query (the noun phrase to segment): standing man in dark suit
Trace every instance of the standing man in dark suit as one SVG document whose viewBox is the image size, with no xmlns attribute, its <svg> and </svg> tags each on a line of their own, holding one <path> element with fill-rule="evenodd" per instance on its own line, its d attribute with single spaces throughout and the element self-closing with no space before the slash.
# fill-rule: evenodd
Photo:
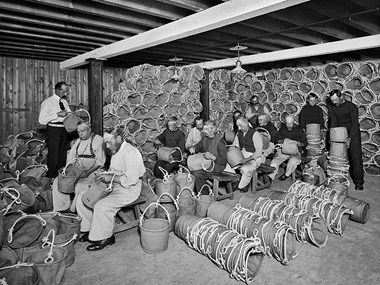
<svg viewBox="0 0 380 285">
<path fill-rule="evenodd" d="M 355 190 L 364 190 L 364 174 L 362 156 L 361 136 L 358 118 L 358 107 L 351 102 L 345 100 L 343 95 L 340 90 L 334 89 L 329 93 L 331 102 L 333 103 L 329 116 L 330 118 L 331 128 L 336 127 L 346 127 L 347 129 L 348 137 L 346 143 L 348 147 L 348 155 L 350 166 L 350 173 L 352 177 L 353 181 L 355 185 Z"/>
<path fill-rule="evenodd" d="M 41 125 L 47 125 L 46 134 L 46 140 L 48 149 L 47 162 L 48 170 L 46 176 L 50 178 L 54 178 L 58 176 L 58 170 L 66 165 L 66 155 L 68 144 L 68 134 L 64 126 L 63 121 L 67 114 L 71 112 L 68 102 L 61 97 L 69 95 L 69 87 L 65 82 L 61 81 L 55 85 L 55 93 L 41 103 L 39 118 L 38 120 Z"/>
</svg>

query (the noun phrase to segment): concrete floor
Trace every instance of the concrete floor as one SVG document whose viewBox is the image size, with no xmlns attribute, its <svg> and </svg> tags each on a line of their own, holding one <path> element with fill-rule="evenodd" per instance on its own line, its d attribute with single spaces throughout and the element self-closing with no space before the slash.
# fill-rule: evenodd
<svg viewBox="0 0 380 285">
<path fill-rule="evenodd" d="M 343 237 L 328 233 L 328 241 L 326 247 L 320 249 L 309 244 L 304 244 L 297 243 L 298 256 L 285 267 L 274 259 L 266 256 L 253 284 L 343 284 L 347 285 L 368 284 L 380 284 L 380 193 L 379 187 L 380 177 L 366 175 L 365 191 L 355 191 L 352 184 L 349 189 L 349 194 L 356 198 L 369 202 L 371 206 L 369 221 L 364 225 L 349 220 Z M 153 255 L 144 253 L 141 248 L 139 235 L 136 228 L 116 235 L 116 244 L 98 252 L 88 252 L 85 248 L 87 244 L 77 243 L 75 247 L 76 253 L 76 262 L 65 271 L 65 285 L 79 284 L 89 284 L 93 285 L 108 284 L 211 284 L 242 284 L 244 283 L 230 278 L 228 272 L 221 269 L 206 257 L 188 247 L 183 240 L 170 233 L 168 250 L 162 254 Z M 277 190 L 286 190 L 291 184 L 291 180 L 282 182 L 276 181 L 270 189 Z M 259 194 L 264 194 L 269 190 L 261 190 Z M 239 199 L 240 194 L 236 194 L 235 199 Z"/>
</svg>

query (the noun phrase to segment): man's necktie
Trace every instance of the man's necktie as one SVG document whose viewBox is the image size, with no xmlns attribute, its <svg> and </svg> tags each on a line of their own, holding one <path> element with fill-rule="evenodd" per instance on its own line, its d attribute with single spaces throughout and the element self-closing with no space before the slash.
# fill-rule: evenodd
<svg viewBox="0 0 380 285">
<path fill-rule="evenodd" d="M 62 101 L 61 100 L 60 98 L 59 103 L 59 104 L 61 111 L 64 111 L 65 109 L 65 107 Z"/>
</svg>

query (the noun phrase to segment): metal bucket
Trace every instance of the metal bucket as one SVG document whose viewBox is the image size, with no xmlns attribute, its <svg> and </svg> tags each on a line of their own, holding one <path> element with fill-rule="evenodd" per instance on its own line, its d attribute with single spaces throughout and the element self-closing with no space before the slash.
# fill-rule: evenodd
<svg viewBox="0 0 380 285">
<path fill-rule="evenodd" d="M 154 254 L 163 252 L 167 250 L 168 246 L 169 235 L 170 227 L 170 216 L 166 209 L 158 203 L 151 203 L 144 211 L 140 218 L 140 240 L 142 248 L 144 252 Z M 156 207 L 160 207 L 166 212 L 167 219 L 155 218 L 144 220 L 145 213 L 152 205 L 156 205 Z"/>
</svg>

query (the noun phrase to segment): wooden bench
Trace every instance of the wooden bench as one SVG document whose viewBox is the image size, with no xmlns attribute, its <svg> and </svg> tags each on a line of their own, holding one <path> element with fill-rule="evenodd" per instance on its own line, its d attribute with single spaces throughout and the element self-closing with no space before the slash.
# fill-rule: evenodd
<svg viewBox="0 0 380 285">
<path fill-rule="evenodd" d="M 240 178 L 240 176 L 241 175 L 222 171 L 220 174 L 215 174 L 211 176 L 212 184 L 212 190 L 216 201 L 226 199 L 228 198 L 233 199 L 234 195 L 234 190 L 231 183 L 238 182 Z M 228 193 L 220 195 L 219 192 L 219 186 L 220 182 L 222 182 L 226 183 L 226 192 Z"/>
<path fill-rule="evenodd" d="M 267 176 L 275 170 L 275 168 L 267 164 L 263 163 L 256 169 L 256 170 L 253 174 L 253 176 L 250 185 L 250 190 L 252 193 L 266 188 L 269 188 L 271 185 L 270 181 L 266 179 Z M 263 177 L 263 181 L 260 181 L 258 178 L 259 175 Z"/>
<path fill-rule="evenodd" d="M 144 197 L 140 196 L 138 199 L 131 203 L 121 208 L 117 214 L 117 220 L 120 222 L 115 222 L 114 233 L 118 233 L 138 226 L 141 214 L 140 211 L 139 205 L 147 201 Z M 128 221 L 125 211 L 133 208 L 134 218 L 136 218 L 132 221 Z"/>
</svg>

